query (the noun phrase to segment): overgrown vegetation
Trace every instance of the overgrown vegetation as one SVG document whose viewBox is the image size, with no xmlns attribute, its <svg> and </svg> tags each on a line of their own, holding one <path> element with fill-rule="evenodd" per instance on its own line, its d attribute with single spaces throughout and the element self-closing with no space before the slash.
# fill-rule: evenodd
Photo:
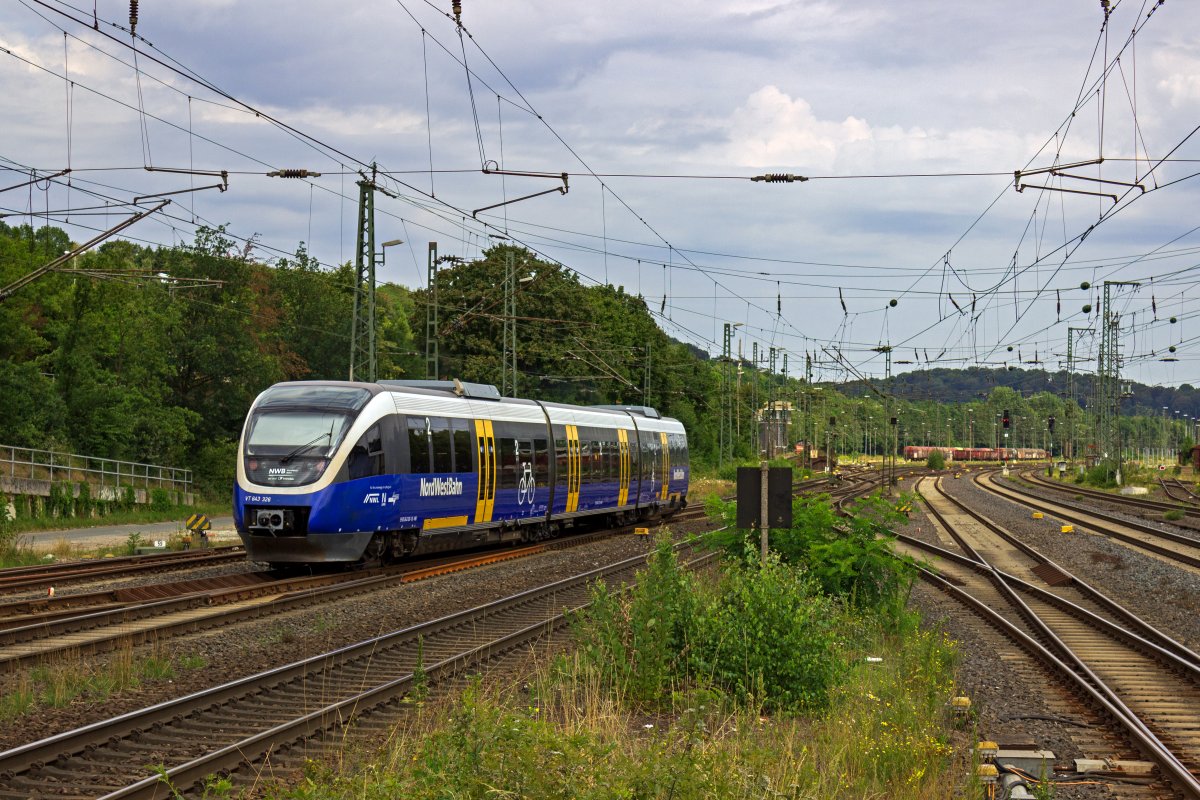
<svg viewBox="0 0 1200 800">
<path fill-rule="evenodd" d="M 763 563 L 752 543 L 736 534 L 719 543 L 728 556 L 717 570 L 691 572 L 683 567 L 669 537 L 661 538 L 635 584 L 619 589 L 600 583 L 593 587 L 591 605 L 573 619 L 574 650 L 547 660 L 522 692 L 485 691 L 478 682 L 460 697 L 432 706 L 416 706 L 409 725 L 396 732 L 382 756 L 363 763 L 348 753 L 338 765 L 312 764 L 305 783 L 280 795 L 295 798 L 475 797 L 612 798 L 888 797 L 902 799 L 960 796 L 972 787 L 967 758 L 954 759 L 946 704 L 953 691 L 954 645 L 938 632 L 922 630 L 902 608 L 911 577 L 909 565 L 883 556 L 869 542 L 897 517 L 888 503 L 866 503 L 861 524 L 830 532 L 835 517 L 827 500 L 798 500 L 797 530 L 772 532 L 775 551 Z M 835 537 L 850 540 L 847 550 L 831 548 Z M 715 513 L 731 513 L 729 506 L 713 500 Z"/>
<path fill-rule="evenodd" d="M 783 563 L 802 568 L 819 586 L 823 593 L 840 599 L 853 606 L 899 621 L 914 576 L 911 560 L 894 554 L 891 547 L 890 528 L 905 519 L 896 507 L 913 504 L 913 497 L 906 494 L 890 501 L 876 495 L 858 502 L 851 517 L 838 518 L 826 495 L 800 496 L 793 499 L 793 524 L 790 529 L 769 531 L 770 547 Z M 732 524 L 736 517 L 734 504 L 713 498 L 708 501 L 708 511 L 721 516 L 728 529 L 709 538 L 710 543 L 738 559 L 757 554 L 757 533 L 735 530 Z"/>
<path fill-rule="evenodd" d="M 944 470 L 946 465 L 944 454 L 939 450 L 933 450 L 926 459 L 926 467 L 932 470 Z"/>
<path fill-rule="evenodd" d="M 685 572 L 665 538 L 635 585 L 623 592 L 597 584 L 591 607 L 574 621 L 577 649 L 547 662 L 525 692 L 485 691 L 479 682 L 457 699 L 416 711 L 408 726 L 396 732 L 382 757 L 364 764 L 348 754 L 339 765 L 312 765 L 305 783 L 279 796 L 302 798 L 480 797 L 611 798 L 885 797 L 903 799 L 961 796 L 970 782 L 965 759 L 953 760 L 946 706 L 952 692 L 953 644 L 938 632 L 919 630 L 909 616 L 880 624 L 876 616 L 824 592 L 803 566 L 771 556 L 764 565 L 751 552 L 731 560 L 715 575 Z"/>
</svg>

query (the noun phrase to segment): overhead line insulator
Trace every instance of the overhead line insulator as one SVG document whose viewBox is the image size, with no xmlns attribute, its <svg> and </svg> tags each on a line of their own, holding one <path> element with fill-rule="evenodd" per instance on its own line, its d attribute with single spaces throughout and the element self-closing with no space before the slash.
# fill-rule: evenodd
<svg viewBox="0 0 1200 800">
<path fill-rule="evenodd" d="M 779 183 L 783 183 L 804 182 L 809 180 L 808 176 L 797 175 L 786 173 L 768 173 L 763 175 L 753 176 L 750 180 L 754 182 Z"/>
<path fill-rule="evenodd" d="M 320 177 L 322 173 L 310 171 L 306 169 L 283 169 L 265 173 L 268 177 L 291 178 L 299 178 Z"/>
</svg>

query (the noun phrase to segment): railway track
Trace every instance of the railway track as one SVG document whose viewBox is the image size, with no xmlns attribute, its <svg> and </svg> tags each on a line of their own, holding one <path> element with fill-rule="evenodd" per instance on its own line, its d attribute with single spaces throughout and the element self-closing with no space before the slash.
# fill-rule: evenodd
<svg viewBox="0 0 1200 800">
<path fill-rule="evenodd" d="M 1019 474 L 1022 479 L 1039 487 L 1073 495 L 1081 495 L 1085 498 L 1109 503 L 1155 514 L 1161 518 L 1161 514 L 1173 511 L 1181 511 L 1190 520 L 1200 520 L 1200 507 L 1187 507 L 1178 502 L 1166 502 L 1139 497 L 1115 494 L 1077 485 L 1066 486 L 1058 482 L 1048 479 L 1034 471 L 1024 471 Z"/>
<path fill-rule="evenodd" d="M 25 567 L 14 567 L 0 570 L 0 594 L 12 594 L 28 591 L 46 592 L 47 588 L 88 581 L 109 580 L 137 575 L 180 570 L 246 560 L 244 547 L 234 546 L 92 560 L 73 561 Z"/>
<path fill-rule="evenodd" d="M 996 472 L 976 474 L 973 479 L 979 487 L 1031 509 L 1049 514 L 1065 523 L 1073 525 L 1082 532 L 1105 536 L 1193 570 L 1200 570 L 1200 539 L 1180 532 L 1160 529 L 1148 524 L 1136 522 L 1094 509 L 1084 510 L 1062 502 L 1048 500 L 1030 490 L 1016 485 L 1002 484 L 994 480 Z"/>
<path fill-rule="evenodd" d="M 90 655 L 153 642 L 337 600 L 427 578 L 583 544 L 613 535 L 615 531 L 603 531 L 517 548 L 439 558 L 370 570 L 278 579 L 264 572 L 139 588 L 128 601 L 105 604 L 81 611 L 71 608 L 27 615 L 16 614 L 0 620 L 0 671 L 14 672 L 58 654 Z M 146 590 L 167 593 L 152 600 L 144 597 Z M 111 593 L 96 593 L 97 601 L 110 597 Z"/>
<path fill-rule="evenodd" d="M 1080 730 L 1081 747 L 1099 755 L 1143 756 L 1157 765 L 1155 798 L 1166 789 L 1186 798 L 1200 798 L 1200 784 L 1195 775 L 1200 763 L 1200 656 L 1158 631 L 1104 595 L 1007 534 L 1003 528 L 942 493 L 940 488 L 926 480 L 921 487 L 931 516 L 961 552 L 956 552 L 901 535 L 900 550 L 932 561 L 934 571 L 925 569 L 922 576 L 947 594 L 962 601 L 1009 640 L 997 651 L 1000 659 L 1033 658 L 1070 688 L 1071 698 L 1049 711 L 1064 717 L 1083 716 L 1092 727 Z"/>
<path fill-rule="evenodd" d="M 344 745 L 345 726 L 361 720 L 378 725 L 380 717 L 396 715 L 420 665 L 434 682 L 518 652 L 566 625 L 566 611 L 586 604 L 589 584 L 600 577 L 610 582 L 628 580 L 646 560 L 642 555 L 504 599 L 324 654 L 0 753 L 0 798 L 160 798 L 198 790 L 207 776 L 239 771 L 253 780 L 255 770 L 282 758 L 307 756 Z M 162 765 L 160 774 L 145 765 Z M 711 554 L 699 557 L 697 563 L 714 558 Z"/>
<path fill-rule="evenodd" d="M 1200 504 L 1200 495 L 1198 495 L 1184 483 L 1176 479 L 1166 479 L 1160 478 L 1158 482 L 1162 488 L 1165 494 L 1173 500 L 1177 500 L 1183 503 L 1194 505 Z"/>
</svg>

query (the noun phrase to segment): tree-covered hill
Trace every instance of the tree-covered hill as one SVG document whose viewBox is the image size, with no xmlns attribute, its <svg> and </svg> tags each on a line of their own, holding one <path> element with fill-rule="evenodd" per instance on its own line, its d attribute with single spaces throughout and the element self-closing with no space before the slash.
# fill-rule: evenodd
<svg viewBox="0 0 1200 800">
<path fill-rule="evenodd" d="M 938 400 L 951 403 L 968 403 L 985 398 L 997 387 L 1006 387 L 1025 397 L 1042 392 L 1049 392 L 1065 398 L 1068 388 L 1068 373 L 1064 370 L 1053 372 L 1040 369 L 1019 369 L 970 367 L 963 369 L 936 368 L 907 372 L 893 377 L 890 381 L 874 381 L 876 386 L 885 387 L 898 397 L 913 400 Z M 1122 402 L 1122 413 L 1161 416 L 1164 409 L 1200 418 L 1200 391 L 1186 383 L 1178 387 L 1150 386 L 1135 382 L 1123 381 L 1129 392 Z M 1085 408 L 1093 392 L 1093 375 L 1077 370 L 1074 381 L 1074 396 Z M 843 384 L 847 393 L 860 395 L 868 388 L 859 381 Z"/>
<path fill-rule="evenodd" d="M 294 256 L 261 263 L 252 245 L 240 247 L 220 229 L 202 229 L 189 247 L 143 247 L 127 241 L 112 241 L 0 301 L 0 444 L 72 451 L 96 456 L 193 467 L 209 491 L 224 494 L 232 478 L 236 437 L 252 398 L 275 381 L 344 378 L 348 375 L 354 275 L 352 265 L 322 270 L 301 246 Z M 714 448 L 716 423 L 708 423 L 717 378 L 709 363 L 659 330 L 642 300 L 612 286 L 588 287 L 570 269 L 538 260 L 521 248 L 500 245 L 482 259 L 442 269 L 438 284 L 441 376 L 501 385 L 503 378 L 504 277 L 510 261 L 521 277 L 516 295 L 518 392 L 523 396 L 567 402 L 652 404 L 687 424 L 700 459 Z M 379 378 L 425 378 L 425 318 L 430 292 L 383 284 L 377 291 Z M 65 232 L 54 228 L 0 225 L 0 286 L 8 285 L 71 247 Z"/>
</svg>

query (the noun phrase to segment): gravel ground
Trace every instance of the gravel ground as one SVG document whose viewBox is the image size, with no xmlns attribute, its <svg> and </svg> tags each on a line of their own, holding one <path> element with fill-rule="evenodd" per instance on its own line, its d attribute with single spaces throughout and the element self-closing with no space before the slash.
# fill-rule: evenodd
<svg viewBox="0 0 1200 800">
<path fill-rule="evenodd" d="M 1028 508 L 988 493 L 966 477 L 942 481 L 946 492 L 1014 533 L 1063 568 L 1105 592 L 1194 650 L 1200 643 L 1200 576 L 1092 534 L 1061 534 L 1058 519 L 1032 520 Z M 959 642 L 958 686 L 972 698 L 981 737 L 1012 743 L 1022 742 L 1053 751 L 1058 765 L 1069 765 L 1071 759 L 1098 755 L 1083 752 L 1072 736 L 1082 729 L 1069 723 L 1031 718 L 1046 712 L 1045 679 L 996 656 L 985 629 L 975 616 L 935 590 L 921 583 L 914 591 L 910 605 L 922 612 L 926 625 L 939 625 Z M 936 544 L 933 521 L 916 504 L 905 533 Z M 1102 786 L 1055 786 L 1055 797 L 1064 800 L 1117 796 Z"/>
</svg>

